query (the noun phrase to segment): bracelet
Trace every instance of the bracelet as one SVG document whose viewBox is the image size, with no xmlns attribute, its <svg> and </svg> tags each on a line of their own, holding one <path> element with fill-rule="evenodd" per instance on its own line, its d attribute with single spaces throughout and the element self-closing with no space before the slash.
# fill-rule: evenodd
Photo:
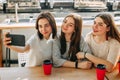
<svg viewBox="0 0 120 80">
<path fill-rule="evenodd" d="M 84 54 L 84 58 L 86 59 L 86 51 Z"/>
<path fill-rule="evenodd" d="M 78 68 L 78 60 L 76 60 L 75 63 L 75 68 Z"/>
</svg>

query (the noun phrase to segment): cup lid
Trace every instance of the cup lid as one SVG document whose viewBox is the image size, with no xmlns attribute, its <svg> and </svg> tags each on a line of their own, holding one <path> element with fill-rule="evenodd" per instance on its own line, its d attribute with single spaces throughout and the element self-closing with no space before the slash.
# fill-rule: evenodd
<svg viewBox="0 0 120 80">
<path fill-rule="evenodd" d="M 103 64 L 99 64 L 98 63 L 97 68 L 101 69 L 105 69 L 105 65 Z"/>
<path fill-rule="evenodd" d="M 43 64 L 52 64 L 52 61 L 50 60 L 44 60 Z"/>
</svg>

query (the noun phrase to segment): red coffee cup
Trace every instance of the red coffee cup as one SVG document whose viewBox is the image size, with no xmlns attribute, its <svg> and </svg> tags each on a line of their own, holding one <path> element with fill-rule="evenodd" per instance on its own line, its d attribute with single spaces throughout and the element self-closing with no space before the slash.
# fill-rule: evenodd
<svg viewBox="0 0 120 80">
<path fill-rule="evenodd" d="M 44 74 L 46 75 L 50 75 L 52 70 L 52 64 L 51 60 L 44 60 L 43 65 Z"/>
<path fill-rule="evenodd" d="M 104 80 L 106 69 L 105 70 L 105 65 L 101 64 L 98 64 L 96 69 L 97 79 L 98 80 Z"/>
</svg>

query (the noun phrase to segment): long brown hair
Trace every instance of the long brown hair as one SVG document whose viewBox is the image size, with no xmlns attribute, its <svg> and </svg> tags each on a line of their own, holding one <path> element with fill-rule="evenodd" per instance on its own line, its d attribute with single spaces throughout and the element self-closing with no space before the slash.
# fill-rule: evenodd
<svg viewBox="0 0 120 80">
<path fill-rule="evenodd" d="M 41 19 L 46 18 L 48 21 L 52 29 L 52 35 L 53 33 L 52 38 L 56 38 L 55 37 L 57 33 L 57 28 L 55 20 L 51 13 L 47 12 L 44 12 L 40 13 L 40 14 L 37 19 L 36 22 L 36 27 L 38 35 L 40 39 L 43 39 L 43 35 L 39 32 L 38 25 L 38 21 Z"/>
<path fill-rule="evenodd" d="M 71 40 L 69 49 L 68 53 L 71 61 L 75 61 L 77 58 L 76 57 L 76 53 L 80 51 L 80 42 L 81 38 L 82 24 L 82 19 L 80 15 L 76 14 L 70 14 L 64 18 L 64 20 L 68 17 L 72 17 L 74 19 L 75 23 L 75 33 L 74 31 L 71 37 Z M 60 41 L 61 45 L 61 54 L 63 55 L 66 51 L 66 43 L 65 34 L 61 31 Z M 70 55 L 71 55 L 71 56 L 70 57 Z"/>
<path fill-rule="evenodd" d="M 95 17 L 100 17 L 104 22 L 107 26 L 108 27 L 111 29 L 107 32 L 106 36 L 109 37 L 116 39 L 120 44 L 120 33 L 117 27 L 116 26 L 112 16 L 110 14 L 106 13 L 101 13 L 103 14 L 99 14 Z"/>
</svg>

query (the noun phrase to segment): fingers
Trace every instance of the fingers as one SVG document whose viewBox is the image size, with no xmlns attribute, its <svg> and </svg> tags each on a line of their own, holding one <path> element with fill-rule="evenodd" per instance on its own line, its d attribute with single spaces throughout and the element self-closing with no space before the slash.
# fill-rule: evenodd
<svg viewBox="0 0 120 80">
<path fill-rule="evenodd" d="M 10 41 L 12 39 L 8 37 L 4 37 L 3 41 Z"/>
<path fill-rule="evenodd" d="M 79 59 L 79 53 L 76 54 L 77 59 Z"/>
<path fill-rule="evenodd" d="M 11 43 L 11 38 L 6 36 L 8 33 L 8 32 L 4 34 L 3 43 L 5 46 L 6 46 Z"/>
<path fill-rule="evenodd" d="M 80 59 L 84 58 L 84 52 L 78 52 L 76 55 L 77 59 Z"/>
<path fill-rule="evenodd" d="M 83 61 L 78 63 L 79 68 L 84 69 L 90 69 L 92 65 L 92 62 L 88 61 Z"/>
<path fill-rule="evenodd" d="M 92 64 L 92 62 L 88 61 L 87 62 L 88 64 Z"/>
<path fill-rule="evenodd" d="M 77 59 L 81 59 L 81 53 L 79 51 L 76 55 Z"/>
<path fill-rule="evenodd" d="M 4 35 L 4 39 L 7 35 L 8 33 L 9 35 L 9 32 L 5 32 L 7 33 L 4 33 L 3 37 Z"/>
<path fill-rule="evenodd" d="M 92 62 L 88 61 L 86 63 L 88 69 L 90 69 L 92 65 Z"/>
<path fill-rule="evenodd" d="M 7 45 L 11 43 L 11 41 L 5 41 L 3 42 L 5 46 L 6 45 Z"/>
</svg>

